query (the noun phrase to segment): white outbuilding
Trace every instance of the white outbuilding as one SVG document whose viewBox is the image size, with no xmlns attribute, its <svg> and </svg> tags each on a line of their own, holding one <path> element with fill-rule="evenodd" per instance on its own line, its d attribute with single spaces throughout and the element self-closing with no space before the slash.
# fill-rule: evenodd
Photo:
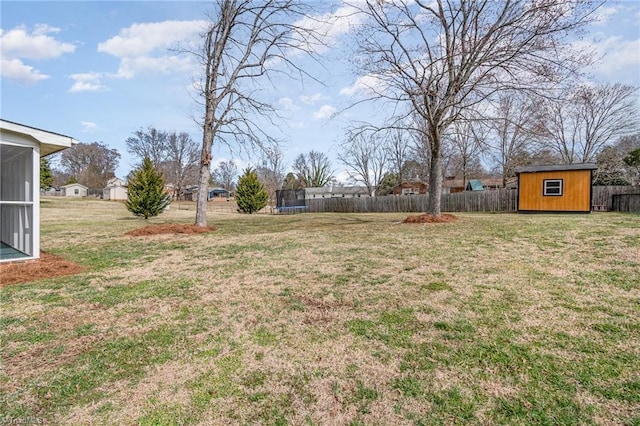
<svg viewBox="0 0 640 426">
<path fill-rule="evenodd" d="M 78 183 L 72 183 L 59 187 L 62 192 L 62 196 L 69 197 L 86 197 L 87 195 L 88 187 Z"/>
<path fill-rule="evenodd" d="M 103 190 L 103 199 L 105 200 L 118 201 L 127 200 L 128 196 L 128 189 L 126 184 L 121 178 L 114 177 L 108 181 L 106 186 Z"/>
<path fill-rule="evenodd" d="M 0 119 L 0 262 L 35 259 L 40 257 L 40 158 L 72 146 L 79 142 L 71 137 L 9 121 Z"/>
</svg>

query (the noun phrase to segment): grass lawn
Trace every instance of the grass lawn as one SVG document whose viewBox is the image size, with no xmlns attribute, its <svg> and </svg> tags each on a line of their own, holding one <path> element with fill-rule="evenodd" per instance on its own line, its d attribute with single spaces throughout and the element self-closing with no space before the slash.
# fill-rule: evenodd
<svg viewBox="0 0 640 426">
<path fill-rule="evenodd" d="M 219 229 L 211 234 L 125 237 L 124 232 L 148 224 L 133 217 L 118 203 L 45 199 L 42 206 L 42 249 L 87 267 L 84 273 L 5 287 L 1 292 L 1 325 L 0 420 L 6 423 L 28 420 L 59 424 L 129 424 L 152 425 L 213 424 L 343 425 L 434 424 L 640 424 L 640 216 L 611 213 L 579 215 L 458 214 L 457 224 L 402 225 L 403 214 L 347 214 L 245 215 L 211 212 L 209 221 Z M 195 211 L 173 208 L 149 223 L 193 222 Z"/>
</svg>

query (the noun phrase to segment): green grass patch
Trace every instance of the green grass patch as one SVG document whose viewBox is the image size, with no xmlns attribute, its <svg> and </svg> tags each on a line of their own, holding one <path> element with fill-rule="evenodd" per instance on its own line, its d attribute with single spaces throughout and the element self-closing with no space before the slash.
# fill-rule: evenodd
<svg viewBox="0 0 640 426">
<path fill-rule="evenodd" d="M 128 422 L 145 425 L 234 424 L 444 424 L 637 424 L 640 410 L 637 349 L 640 345 L 639 258 L 640 225 L 636 216 L 617 214 L 579 215 L 460 214 L 456 224 L 402 225 L 405 214 L 358 214 L 242 215 L 210 210 L 209 221 L 219 229 L 210 235 L 131 238 L 123 234 L 148 222 L 133 219 L 120 204 L 87 200 L 65 203 L 49 199 L 42 211 L 42 248 L 88 267 L 84 273 L 4 287 L 0 293 L 0 325 L 1 339 L 0 408 L 5 419 L 37 418 L 53 424 L 102 424 Z M 176 207 L 147 223 L 192 223 L 195 210 Z"/>
</svg>

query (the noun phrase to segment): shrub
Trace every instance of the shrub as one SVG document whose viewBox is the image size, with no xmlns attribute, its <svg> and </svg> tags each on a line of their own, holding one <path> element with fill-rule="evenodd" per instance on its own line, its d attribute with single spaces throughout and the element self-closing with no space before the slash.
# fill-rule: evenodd
<svg viewBox="0 0 640 426">
<path fill-rule="evenodd" d="M 236 199 L 239 211 L 250 214 L 263 208 L 267 205 L 268 195 L 263 185 L 259 180 L 256 172 L 250 168 L 247 168 L 242 176 L 240 176 L 236 190 Z"/>
<path fill-rule="evenodd" d="M 142 216 L 146 219 L 159 215 L 166 207 L 169 203 L 169 198 L 164 191 L 164 183 L 161 173 L 155 169 L 149 158 L 145 158 L 141 166 L 133 172 L 132 176 L 128 181 L 128 198 L 125 204 L 128 210 L 136 216 Z"/>
</svg>

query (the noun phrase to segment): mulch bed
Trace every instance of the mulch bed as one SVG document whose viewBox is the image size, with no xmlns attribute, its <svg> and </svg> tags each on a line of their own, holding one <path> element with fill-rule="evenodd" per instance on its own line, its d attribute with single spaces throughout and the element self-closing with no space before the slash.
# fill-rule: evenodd
<svg viewBox="0 0 640 426">
<path fill-rule="evenodd" d="M 143 236 L 167 234 L 198 234 L 212 232 L 216 230 L 217 228 L 213 226 L 204 227 L 199 227 L 195 225 L 177 224 L 160 224 L 156 225 L 151 225 L 135 229 L 126 233 L 127 236 Z"/>
<path fill-rule="evenodd" d="M 58 256 L 44 252 L 41 252 L 40 258 L 36 260 L 31 260 L 20 262 L 6 263 L 0 265 L 0 287 L 12 284 L 27 282 L 39 279 L 70 275 L 73 275 L 82 272 L 85 268 L 77 264 L 68 261 Z"/>
<path fill-rule="evenodd" d="M 449 214 L 442 214 L 438 216 L 434 216 L 429 214 L 424 214 L 420 215 L 416 215 L 407 217 L 402 223 L 450 223 L 455 222 L 458 220 L 456 216 Z"/>
</svg>

